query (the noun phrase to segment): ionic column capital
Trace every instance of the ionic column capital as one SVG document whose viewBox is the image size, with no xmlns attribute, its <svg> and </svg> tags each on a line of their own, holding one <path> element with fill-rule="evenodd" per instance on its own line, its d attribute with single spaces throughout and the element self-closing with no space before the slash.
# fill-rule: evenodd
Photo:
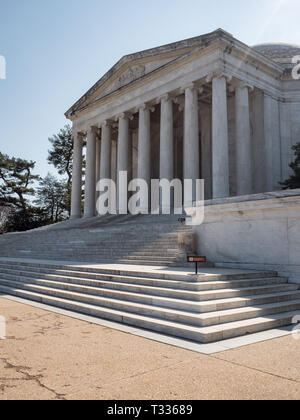
<svg viewBox="0 0 300 420">
<path fill-rule="evenodd" d="M 75 132 L 73 133 L 72 134 L 72 138 L 74 143 L 75 138 L 76 139 L 80 139 L 81 141 L 84 137 L 85 136 L 84 133 L 80 132 Z"/>
<path fill-rule="evenodd" d="M 155 110 L 155 106 L 149 104 L 143 103 L 145 104 L 141 104 L 138 108 L 137 106 L 137 111 L 141 111 L 140 110 L 144 111 L 149 110 L 150 112 L 154 112 Z"/>
<path fill-rule="evenodd" d="M 184 103 L 184 97 L 182 96 L 176 96 L 178 97 L 174 97 L 173 101 L 174 103 L 179 105 L 183 103 Z"/>
<path fill-rule="evenodd" d="M 174 98 L 174 96 L 169 93 L 168 93 L 166 94 L 165 94 L 157 98 L 156 103 L 156 104 L 160 104 L 162 102 L 166 102 L 170 100 L 173 100 Z"/>
<path fill-rule="evenodd" d="M 206 83 L 211 83 L 213 79 L 217 78 L 217 79 L 221 78 L 225 78 L 228 83 L 231 83 L 232 79 L 232 75 L 229 75 L 224 72 L 225 71 L 220 70 L 216 70 L 208 74 L 206 78 Z"/>
<path fill-rule="evenodd" d="M 87 134 L 92 133 L 90 134 L 95 134 L 97 135 L 99 131 L 99 128 L 96 126 L 90 126 L 87 130 Z"/>
<path fill-rule="evenodd" d="M 203 87 L 198 85 L 196 82 L 193 82 L 185 86 L 180 89 L 180 93 L 184 94 L 187 90 L 192 90 L 190 91 L 196 90 L 199 94 L 203 93 Z"/>
<path fill-rule="evenodd" d="M 102 122 L 101 121 L 100 126 L 101 128 L 110 127 L 112 126 L 112 121 L 110 120 L 106 120 Z"/>
<path fill-rule="evenodd" d="M 115 116 L 114 121 L 117 122 L 121 119 L 124 119 L 133 120 L 133 118 L 134 118 L 132 113 L 128 112 L 124 112 Z"/>
<path fill-rule="evenodd" d="M 181 113 L 184 109 L 185 99 L 183 96 L 178 96 L 173 99 L 174 103 L 178 105 L 179 106 L 178 108 Z"/>
<path fill-rule="evenodd" d="M 247 89 L 251 92 L 255 91 L 254 90 L 254 86 L 247 83 L 247 82 L 242 81 L 238 81 L 234 84 L 233 85 L 234 89 Z"/>
</svg>

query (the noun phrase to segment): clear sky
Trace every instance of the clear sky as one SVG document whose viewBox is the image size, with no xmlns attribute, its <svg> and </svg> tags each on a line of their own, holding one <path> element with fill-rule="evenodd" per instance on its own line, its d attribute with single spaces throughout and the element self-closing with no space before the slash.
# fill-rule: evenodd
<svg viewBox="0 0 300 420">
<path fill-rule="evenodd" d="M 0 152 L 37 161 L 36 172 L 45 176 L 49 170 L 54 172 L 47 164 L 48 137 L 57 132 L 67 121 L 64 116 L 66 110 L 124 55 L 130 53 L 210 32 L 218 28 L 222 28 L 249 45 L 265 42 L 287 42 L 300 44 L 300 0 L 150 0 L 0 0 L 0 55 L 5 56 L 7 63 L 7 80 L 0 80 Z"/>
</svg>

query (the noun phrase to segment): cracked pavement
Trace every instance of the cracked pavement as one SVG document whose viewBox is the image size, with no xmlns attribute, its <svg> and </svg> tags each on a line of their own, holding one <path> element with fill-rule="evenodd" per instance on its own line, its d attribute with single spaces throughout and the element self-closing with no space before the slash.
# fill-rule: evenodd
<svg viewBox="0 0 300 420">
<path fill-rule="evenodd" d="M 94 399 L 125 400 L 150 399 L 166 400 L 239 399 L 298 400 L 300 396 L 300 341 L 288 336 L 208 356 L 142 338 L 12 301 L 0 297 L 0 314 L 7 318 L 7 340 L 0 340 L 0 400 L 51 400 Z"/>
</svg>

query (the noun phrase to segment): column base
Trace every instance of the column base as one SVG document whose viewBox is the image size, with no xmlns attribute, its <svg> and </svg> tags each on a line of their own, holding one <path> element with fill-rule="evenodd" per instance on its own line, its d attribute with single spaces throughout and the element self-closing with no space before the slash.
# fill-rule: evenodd
<svg viewBox="0 0 300 420">
<path fill-rule="evenodd" d="M 82 218 L 81 214 L 80 216 L 78 215 L 79 216 L 73 215 L 71 215 L 69 219 L 70 220 L 78 220 Z"/>
<path fill-rule="evenodd" d="M 95 214 L 87 214 L 83 216 L 83 219 L 93 219 L 91 218 L 95 217 L 97 216 Z"/>
</svg>

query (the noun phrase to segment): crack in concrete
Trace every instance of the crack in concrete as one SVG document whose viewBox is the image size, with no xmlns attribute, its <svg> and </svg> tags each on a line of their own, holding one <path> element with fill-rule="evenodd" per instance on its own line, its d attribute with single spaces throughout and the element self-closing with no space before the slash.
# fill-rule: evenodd
<svg viewBox="0 0 300 420">
<path fill-rule="evenodd" d="M 51 316 L 51 314 L 46 314 L 40 315 L 33 313 L 29 313 L 28 316 L 33 316 L 34 314 L 34 317 L 25 318 L 27 317 L 25 317 L 21 319 L 16 317 L 10 317 L 7 319 L 7 323 L 19 323 L 31 321 L 36 321 Z"/>
<path fill-rule="evenodd" d="M 13 380 L 26 381 L 33 381 L 37 383 L 39 387 L 40 387 L 54 394 L 55 398 L 59 400 L 66 400 L 66 395 L 57 393 L 55 390 L 48 387 L 41 382 L 41 379 L 44 377 L 41 375 L 31 375 L 27 372 L 25 371 L 24 373 L 24 370 L 28 370 L 32 369 L 30 367 L 14 365 L 7 360 L 9 359 L 4 358 L 0 358 L 1 361 L 4 362 L 5 366 L 6 369 L 10 369 L 15 370 L 15 371 L 24 375 L 24 378 L 16 378 Z M 5 390 L 8 386 L 3 385 Z M 2 386 L 0 386 L 0 390 L 2 391 Z"/>
<path fill-rule="evenodd" d="M 165 369 L 172 368 L 179 365 L 186 363 L 192 362 L 194 359 L 193 357 L 192 359 L 190 359 L 178 362 L 168 365 L 161 366 L 157 368 L 135 374 L 117 379 L 110 382 L 106 382 L 103 386 L 96 386 L 96 381 L 92 384 L 86 384 L 81 387 L 88 387 L 88 389 L 92 389 L 94 385 L 95 389 L 101 390 L 105 389 L 105 387 L 113 384 L 118 383 L 135 378 L 141 377 L 151 373 L 156 372 L 162 369 Z M 68 395 L 68 398 L 73 396 L 73 397 L 77 394 L 81 393 L 82 391 L 80 390 Z"/>
<path fill-rule="evenodd" d="M 225 362 L 232 365 L 242 367 L 250 370 L 268 375 L 275 377 L 279 379 L 286 380 L 295 383 L 300 383 L 300 381 L 299 381 L 295 379 L 283 376 L 267 371 L 265 371 L 261 369 L 246 365 L 236 362 L 227 360 L 217 356 L 208 356 L 211 358 Z"/>
</svg>

